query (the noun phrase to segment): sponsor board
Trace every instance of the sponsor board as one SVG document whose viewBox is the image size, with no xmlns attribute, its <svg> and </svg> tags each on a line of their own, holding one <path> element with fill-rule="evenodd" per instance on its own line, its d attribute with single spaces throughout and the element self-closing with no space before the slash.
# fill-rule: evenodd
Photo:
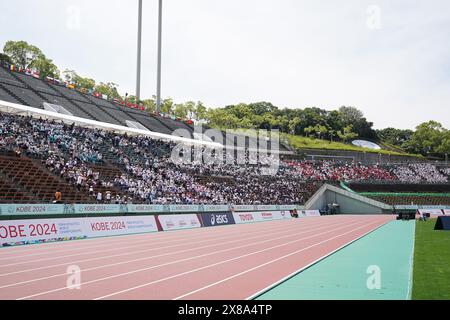
<svg viewBox="0 0 450 320">
<path fill-rule="evenodd" d="M 65 205 L 61 204 L 22 204 L 24 205 L 16 204 L 12 204 L 10 205 L 0 205 L 0 215 L 11 215 L 15 216 L 26 215 L 34 215 L 55 214 L 62 214 L 65 210 Z"/>
<path fill-rule="evenodd" d="M 418 210 L 419 214 L 423 214 L 427 213 L 431 215 L 429 216 L 438 216 L 443 215 L 443 211 L 440 209 L 420 209 Z"/>
<path fill-rule="evenodd" d="M 259 211 L 273 211 L 278 209 L 278 207 L 274 205 L 257 205 L 255 209 Z"/>
<path fill-rule="evenodd" d="M 251 205 L 236 205 L 231 208 L 235 211 L 253 211 L 255 210 L 255 206 Z"/>
<path fill-rule="evenodd" d="M 62 241 L 98 237 L 124 235 L 151 232 L 157 232 L 157 227 L 155 217 L 151 216 L 145 216 L 143 217 L 116 217 L 94 218 L 78 218 L 56 219 L 24 220 L 18 220 L 0 221 L 0 245 L 3 246 L 36 243 Z"/>
<path fill-rule="evenodd" d="M 299 216 L 308 217 L 316 217 L 321 216 L 321 215 L 319 210 L 302 210 L 298 212 L 299 214 Z"/>
<path fill-rule="evenodd" d="M 156 216 L 160 223 L 163 231 L 179 230 L 182 229 L 200 228 L 201 226 L 200 220 L 198 218 L 197 214 L 182 214 L 178 215 L 174 214 L 175 215 L 162 215 Z"/>
<path fill-rule="evenodd" d="M 199 206 L 197 205 L 168 205 L 170 212 L 198 212 L 199 210 Z"/>
<path fill-rule="evenodd" d="M 292 210 L 297 209 L 297 206 L 295 205 L 279 205 L 278 208 L 279 206 L 279 210 L 288 211 Z"/>
<path fill-rule="evenodd" d="M 394 208 L 398 210 L 415 210 L 419 209 L 419 206 L 417 205 L 395 205 Z"/>
<path fill-rule="evenodd" d="M 220 213 L 204 213 L 200 215 L 202 222 L 202 226 L 205 227 L 211 227 L 225 225 L 235 224 L 235 221 L 232 213 L 228 212 L 224 212 Z"/>
<path fill-rule="evenodd" d="M 164 206 L 162 205 L 155 205 L 137 204 L 130 204 L 132 205 L 128 205 L 128 212 L 131 213 L 160 213 L 164 212 Z"/>
<path fill-rule="evenodd" d="M 445 215 L 450 215 L 450 209 L 445 209 L 443 210 Z"/>
<path fill-rule="evenodd" d="M 289 211 L 262 211 L 258 212 L 238 212 L 232 213 L 236 224 L 250 223 L 257 222 L 269 221 L 286 219 L 290 219 L 292 218 Z"/>
<path fill-rule="evenodd" d="M 91 213 L 120 213 L 121 211 L 121 207 L 120 205 L 108 204 L 75 204 L 74 206 L 75 208 L 75 212 L 84 214 Z"/>
<path fill-rule="evenodd" d="M 229 206 L 227 205 L 203 205 L 203 212 L 224 212 L 229 210 Z"/>
</svg>

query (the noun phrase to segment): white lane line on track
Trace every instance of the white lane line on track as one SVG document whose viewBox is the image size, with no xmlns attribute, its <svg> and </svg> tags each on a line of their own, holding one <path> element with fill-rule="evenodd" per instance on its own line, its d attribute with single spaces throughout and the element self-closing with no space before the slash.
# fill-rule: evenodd
<svg viewBox="0 0 450 320">
<path fill-rule="evenodd" d="M 273 260 L 267 262 L 263 264 L 259 265 L 247 270 L 213 283 L 198 289 L 187 293 L 177 297 L 172 300 L 179 300 L 191 295 L 207 289 L 235 278 L 256 270 L 273 263 L 284 259 L 302 252 L 330 241 L 363 228 L 369 225 L 376 224 L 373 222 L 369 224 L 367 224 L 339 235 L 325 240 L 310 246 L 301 249 Z"/>
<path fill-rule="evenodd" d="M 175 245 L 144 249 L 136 251 L 134 251 L 135 253 L 152 251 L 176 247 L 182 246 L 187 244 L 186 241 L 191 239 L 186 237 L 179 240 L 167 240 L 162 242 L 152 243 L 145 243 L 140 245 L 136 245 L 120 247 L 115 246 L 109 250 L 103 250 L 102 253 L 121 250 L 133 248 L 154 246 L 155 245 L 164 244 L 177 243 L 181 241 L 181 243 Z M 91 252 L 84 252 L 81 254 L 73 254 L 54 257 L 49 257 L 41 259 L 32 260 L 28 260 L 5 265 L 1 265 L 0 268 L 4 267 L 8 267 L 39 262 L 47 261 L 52 260 L 83 255 L 94 254 L 98 254 L 99 251 L 93 251 Z M 133 253 L 133 251 L 115 255 L 103 256 L 99 257 L 98 255 L 95 258 L 80 260 L 77 261 L 92 261 L 97 260 L 102 258 L 113 257 L 121 256 L 126 255 Z M 211 241 L 219 238 L 211 232 L 208 237 L 200 238 L 200 240 Z M 220 235 L 226 235 L 226 237 L 242 234 L 242 230 L 230 233 L 220 233 Z M 247 232 L 247 234 L 265 232 L 270 231 L 275 228 L 265 228 L 262 230 L 256 230 L 251 232 Z M 16 271 L 14 272 L 0 274 L 0 277 L 24 272 L 22 271 Z M 34 271 L 47 268 L 50 266 L 43 267 L 25 270 L 26 271 Z M 193 244 L 200 243 L 203 241 L 195 241 L 190 243 Z M 66 265 L 70 262 L 66 262 L 55 266 Z M 198 239 L 198 237 L 193 236 L 192 239 Z M 278 225 L 276 229 L 278 231 Z"/>
<path fill-rule="evenodd" d="M 83 273 L 104 268 L 126 264 L 133 262 L 143 261 L 176 254 L 188 252 L 207 248 L 244 241 L 265 237 L 268 235 L 285 234 L 290 231 L 296 231 L 295 235 L 310 232 L 306 230 L 303 232 L 297 232 L 300 230 L 292 228 L 292 230 L 288 230 L 284 229 L 273 232 L 267 233 L 267 231 L 262 232 L 257 236 L 252 237 L 248 238 L 243 238 L 216 244 L 199 247 L 167 253 L 159 255 L 148 257 L 141 258 L 119 262 L 111 264 L 102 265 L 85 269 L 81 269 Z M 0 286 L 0 289 L 16 286 L 49 279 L 62 276 L 67 276 L 67 273 L 62 273 L 34 279 L 9 284 Z M 219 240 L 220 239 L 212 239 L 207 242 Z M 68 266 L 66 265 L 70 265 L 66 263 L 61 265 Z M 237 235 L 232 235 L 234 239 Z M 96 259 L 102 259 L 101 257 Z M 311 226 L 314 227 L 315 225 Z"/>
<path fill-rule="evenodd" d="M 154 266 L 152 266 L 128 272 L 122 273 L 107 277 L 97 279 L 83 283 L 83 285 L 99 282 L 128 275 L 150 270 L 162 267 L 192 260 L 216 254 L 234 250 L 258 244 L 259 243 L 250 244 L 236 248 L 232 248 L 212 253 L 201 255 L 202 256 L 191 257 Z M 317 234 L 312 236 L 304 238 L 301 238 L 287 244 L 280 245 L 273 247 L 268 248 L 248 254 L 234 258 L 230 260 L 223 261 L 220 263 L 225 263 L 231 261 L 250 255 L 271 250 L 272 249 L 287 245 L 296 242 L 316 237 L 320 234 Z M 24 297 L 19 298 L 16 300 L 23 300 L 47 294 L 60 291 L 67 290 L 66 287 L 56 289 L 42 292 Z M 335 230 L 328 231 L 323 233 L 322 234 L 326 234 Z M 271 239 L 263 242 L 269 242 L 273 240 Z M 360 222 L 356 222 L 351 224 L 352 225 Z M 348 227 L 348 223 L 346 222 L 346 227 Z M 158 283 L 164 280 L 158 280 Z M 191 271 L 187 273 L 195 272 Z M 342 229 L 341 227 L 337 229 Z M 200 269 L 204 269 L 204 267 Z"/>
<path fill-rule="evenodd" d="M 236 257 L 205 266 L 171 276 L 161 279 L 130 288 L 113 293 L 100 297 L 93 299 L 95 300 L 99 300 L 138 289 L 144 287 L 155 284 L 185 275 L 200 271 L 209 268 L 224 264 L 230 262 L 243 258 L 257 254 L 275 249 L 295 243 L 301 241 L 309 239 L 338 230 L 348 228 L 349 224 L 345 224 L 345 226 L 324 232 L 319 233 L 312 236 L 307 237 L 295 240 L 291 242 L 278 245 L 246 254 Z M 353 225 L 359 224 L 359 222 L 350 224 L 350 226 Z M 265 242 L 273 241 L 271 239 Z"/>
<path fill-rule="evenodd" d="M 251 300 L 256 298 L 269 291 L 291 278 L 299 274 L 314 265 L 346 247 L 352 244 L 366 236 L 371 233 L 379 229 L 392 221 L 388 220 L 371 230 L 357 238 L 352 240 L 349 242 L 317 259 L 311 263 L 294 272 L 280 280 L 270 285 L 256 293 L 246 298 L 245 300 Z"/>
<path fill-rule="evenodd" d="M 9 255 L 1 255 L 2 251 L 0 249 L 0 261 L 7 260 L 18 257 L 23 257 L 26 252 L 26 257 L 52 254 L 56 252 L 68 252 L 79 251 L 89 249 L 95 249 L 112 247 L 117 244 L 123 243 L 124 240 L 134 240 L 128 244 L 135 245 L 145 243 L 155 240 L 163 240 L 167 237 L 170 236 L 168 232 L 153 232 L 149 233 L 143 233 L 131 235 L 123 235 L 77 240 L 79 241 L 72 241 L 48 243 L 33 245 L 33 249 L 25 251 L 19 250 L 23 248 L 30 248 L 30 246 L 7 247 L 13 250 L 17 250 L 14 252 L 8 252 Z M 176 237 L 173 237 L 172 241 L 182 241 L 186 238 L 186 234 L 181 234 L 182 232 L 193 231 L 188 234 L 188 236 L 198 236 L 207 233 L 206 228 L 196 228 L 198 229 L 178 230 L 180 233 L 179 235 L 177 231 Z M 47 248 L 40 250 L 42 246 L 51 244 L 63 244 L 72 245 L 68 248 L 56 248 L 61 250 L 55 250 L 49 251 Z M 80 244 L 84 244 L 86 240 L 97 240 L 101 243 L 93 246 L 80 246 Z M 221 230 L 216 230 L 216 232 L 226 234 Z M 203 232 L 194 232 L 201 230 Z M 114 241 L 118 238 L 122 238 L 116 241 Z M 38 250 L 38 253 L 34 251 Z M 28 253 L 29 252 L 35 252 L 33 253 Z"/>
<path fill-rule="evenodd" d="M 202 241 L 186 242 L 180 244 L 140 250 L 117 254 L 104 256 L 99 256 L 92 258 L 61 263 L 53 265 L 49 265 L 41 267 L 23 270 L 0 274 L 0 278 L 1 277 L 9 276 L 22 273 L 31 272 L 62 266 L 77 264 L 84 262 L 88 262 L 105 259 L 112 258 L 153 251 L 157 250 L 168 249 L 188 245 L 194 245 L 202 243 L 233 238 L 243 233 L 239 232 L 233 233 L 228 234 L 227 236 L 218 237 L 214 236 L 206 238 Z M 259 231 L 254 231 L 245 233 L 246 235 L 255 234 L 266 234 L 270 231 L 271 234 L 275 232 L 278 233 L 287 231 L 286 228 L 280 228 L 276 227 L 278 228 L 267 229 Z M 307 226 L 308 228 L 320 225 L 315 223 Z M 298 228 L 297 231 L 302 231 L 304 228 Z M 121 250 L 120 246 L 117 250 Z"/>
</svg>

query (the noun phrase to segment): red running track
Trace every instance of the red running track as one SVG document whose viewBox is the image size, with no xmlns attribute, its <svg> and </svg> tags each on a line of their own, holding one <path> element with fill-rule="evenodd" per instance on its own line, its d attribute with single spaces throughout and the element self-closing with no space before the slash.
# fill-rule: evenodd
<svg viewBox="0 0 450 320">
<path fill-rule="evenodd" d="M 213 228 L 207 228 L 170 232 L 44 244 L 0 249 L 0 299 L 36 299 L 40 300 L 85 299 L 188 299 L 213 299 L 238 300 L 247 299 L 264 290 L 291 274 L 302 269 L 392 220 L 392 216 L 328 216 Z M 81 288 L 70 288 L 68 268 L 72 266 L 80 268 Z"/>
</svg>

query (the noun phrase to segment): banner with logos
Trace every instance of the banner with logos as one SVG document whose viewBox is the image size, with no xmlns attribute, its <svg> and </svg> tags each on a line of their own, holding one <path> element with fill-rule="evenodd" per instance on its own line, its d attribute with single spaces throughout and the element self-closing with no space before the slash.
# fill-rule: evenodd
<svg viewBox="0 0 450 320">
<path fill-rule="evenodd" d="M 114 217 L 80 218 L 49 219 L 31 220 L 10 220 L 0 221 L 0 245 L 4 246 L 25 244 L 51 242 L 80 239 L 100 237 L 154 232 L 158 232 L 156 221 L 154 216 L 142 216 L 140 217 Z"/>
<path fill-rule="evenodd" d="M 202 221 L 202 226 L 205 227 L 210 227 L 235 224 L 235 221 L 232 213 L 230 212 L 223 212 L 221 213 L 204 213 L 199 215 Z"/>
<path fill-rule="evenodd" d="M 201 227 L 201 223 L 197 215 L 198 214 L 182 214 L 178 215 L 160 215 L 156 217 L 160 224 L 163 231 L 167 231 L 184 229 L 199 228 Z"/>
<path fill-rule="evenodd" d="M 199 206 L 197 205 L 169 205 L 169 211 L 172 212 L 198 212 L 199 210 Z"/>
<path fill-rule="evenodd" d="M 15 216 L 26 215 L 34 215 L 55 214 L 59 214 L 65 211 L 65 205 L 61 204 L 6 204 L 2 204 L 0 207 L 0 215 L 11 215 Z"/>
<path fill-rule="evenodd" d="M 302 211 L 298 211 L 299 216 L 308 217 L 316 217 L 321 216 L 320 211 L 318 210 L 300 210 Z"/>
<path fill-rule="evenodd" d="M 203 205 L 203 212 L 222 212 L 229 211 L 229 206 L 227 205 Z"/>
<path fill-rule="evenodd" d="M 288 219 L 292 218 L 289 211 L 263 211 L 259 212 L 238 212 L 232 213 L 236 224 L 252 223 L 257 222 L 270 221 L 277 220 Z"/>
<path fill-rule="evenodd" d="M 129 204 L 128 207 L 128 212 L 131 213 L 163 213 L 164 211 L 164 206 L 162 205 L 156 205 L 136 204 Z"/>
<path fill-rule="evenodd" d="M 443 210 L 439 209 L 433 209 L 429 208 L 431 209 L 420 209 L 418 210 L 420 215 L 425 214 L 430 214 L 430 216 L 438 216 L 443 215 Z"/>
</svg>

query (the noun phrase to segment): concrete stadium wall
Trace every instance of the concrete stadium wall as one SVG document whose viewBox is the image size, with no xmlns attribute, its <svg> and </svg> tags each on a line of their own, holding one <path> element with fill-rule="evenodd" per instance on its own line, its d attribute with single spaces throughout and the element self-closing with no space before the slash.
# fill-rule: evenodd
<svg viewBox="0 0 450 320">
<path fill-rule="evenodd" d="M 349 151 L 339 150 L 330 150 L 308 149 L 302 149 L 298 150 L 298 154 L 308 160 L 312 160 L 312 156 L 316 156 L 313 158 L 316 160 L 323 160 L 328 159 L 319 156 L 323 156 L 347 157 L 347 161 L 351 161 L 351 157 L 357 162 L 369 163 L 373 164 L 377 163 L 386 164 L 390 163 L 417 162 L 423 162 L 426 160 L 411 156 L 402 156 L 381 154 L 377 153 Z M 343 158 L 342 161 L 345 161 Z"/>
<path fill-rule="evenodd" d="M 306 203 L 305 208 L 308 210 L 320 210 L 330 203 L 335 203 L 340 205 L 340 214 L 377 214 L 392 213 L 392 207 L 383 203 L 350 192 L 330 185 L 325 185 Z"/>
</svg>

